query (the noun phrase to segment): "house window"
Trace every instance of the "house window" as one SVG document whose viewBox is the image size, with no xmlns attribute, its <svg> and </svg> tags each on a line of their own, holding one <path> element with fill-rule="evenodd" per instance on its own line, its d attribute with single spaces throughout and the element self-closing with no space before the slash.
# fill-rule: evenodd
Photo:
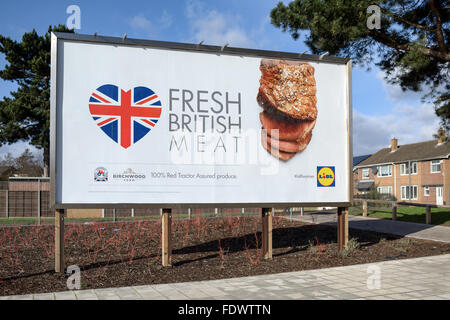
<svg viewBox="0 0 450 320">
<path fill-rule="evenodd" d="M 369 177 L 369 170 L 368 168 L 366 169 L 362 169 L 362 178 L 364 179 L 368 179 Z"/>
<path fill-rule="evenodd" d="M 441 170 L 440 160 L 432 160 L 431 163 L 431 173 L 439 173 Z"/>
<path fill-rule="evenodd" d="M 417 192 L 418 188 L 417 185 L 413 185 L 409 186 L 401 186 L 401 200 L 417 200 L 418 193 Z"/>
<path fill-rule="evenodd" d="M 380 166 L 378 167 L 378 171 L 377 176 L 380 177 L 385 177 L 392 176 L 392 165 L 386 165 L 384 166 Z"/>
<path fill-rule="evenodd" d="M 380 186 L 382 187 L 377 187 L 377 191 L 381 194 L 385 194 L 390 195 L 392 194 L 392 186 Z"/>
<path fill-rule="evenodd" d="M 430 194 L 430 188 L 428 187 L 424 187 L 424 196 L 429 196 Z"/>
<path fill-rule="evenodd" d="M 400 164 L 400 174 L 403 175 L 409 175 L 409 163 L 404 163 Z M 417 162 L 411 162 L 411 174 L 417 174 Z"/>
</svg>

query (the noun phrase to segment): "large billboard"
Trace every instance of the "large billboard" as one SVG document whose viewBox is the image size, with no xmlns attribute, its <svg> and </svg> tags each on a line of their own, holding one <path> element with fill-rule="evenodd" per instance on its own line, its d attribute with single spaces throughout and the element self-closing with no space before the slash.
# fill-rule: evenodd
<svg viewBox="0 0 450 320">
<path fill-rule="evenodd" d="M 279 206 L 317 204 L 347 205 L 352 198 L 351 179 L 351 63 L 348 59 L 244 49 L 57 33 L 52 35 L 51 87 L 51 159 L 52 202 L 57 207 L 78 207 L 99 205 L 194 206 Z"/>
</svg>

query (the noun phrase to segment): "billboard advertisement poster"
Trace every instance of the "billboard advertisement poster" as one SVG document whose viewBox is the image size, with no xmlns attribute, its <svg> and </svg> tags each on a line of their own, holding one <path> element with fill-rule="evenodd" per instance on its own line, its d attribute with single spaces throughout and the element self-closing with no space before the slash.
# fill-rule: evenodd
<svg viewBox="0 0 450 320">
<path fill-rule="evenodd" d="M 128 204 L 155 205 L 241 205 L 334 204 L 351 202 L 351 61 L 341 58 L 316 59 L 312 56 L 295 58 L 286 54 L 244 49 L 222 50 L 208 46 L 196 51 L 194 45 L 145 41 L 136 42 L 114 38 L 101 38 L 57 33 L 52 35 L 51 122 L 51 163 L 53 204 L 58 205 Z"/>
</svg>

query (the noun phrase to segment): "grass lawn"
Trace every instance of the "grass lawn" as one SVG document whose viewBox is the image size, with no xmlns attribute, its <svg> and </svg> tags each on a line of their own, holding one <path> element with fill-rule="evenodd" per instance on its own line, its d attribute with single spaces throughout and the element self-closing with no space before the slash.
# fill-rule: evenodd
<svg viewBox="0 0 450 320">
<path fill-rule="evenodd" d="M 425 215 L 426 207 L 412 207 L 398 206 L 397 209 L 397 220 L 402 221 L 420 223 L 425 223 L 426 219 Z M 446 226 L 450 227 L 450 208 L 431 208 L 431 224 L 435 225 L 439 225 Z M 392 219 L 392 211 L 391 207 L 375 207 L 368 205 L 368 216 L 386 219 Z M 357 206 L 349 208 L 349 213 L 353 215 L 362 215 L 362 206 Z"/>
<path fill-rule="evenodd" d="M 8 218 L 0 218 L 0 225 L 36 225 L 38 221 L 37 217 L 16 217 Z M 65 218 L 65 223 L 76 223 L 99 222 L 112 222 L 114 221 L 113 217 L 107 217 L 103 218 Z M 154 215 L 150 216 L 138 216 L 134 217 L 128 216 L 116 216 L 116 222 L 125 221 L 143 220 L 152 219 L 158 219 L 161 217 L 158 215 Z M 54 224 L 54 217 L 41 217 L 41 224 Z M 173 219 L 182 218 L 188 218 L 188 214 L 182 213 L 171 214 Z M 217 215 L 213 212 L 208 212 L 200 215 L 203 217 L 212 217 Z M 250 216 L 255 215 L 252 213 L 246 213 L 242 214 L 238 213 L 233 213 L 232 216 Z M 218 216 L 222 217 L 224 216 L 229 218 L 230 214 L 224 213 L 219 213 Z M 198 214 L 192 214 L 191 219 L 195 220 Z"/>
</svg>

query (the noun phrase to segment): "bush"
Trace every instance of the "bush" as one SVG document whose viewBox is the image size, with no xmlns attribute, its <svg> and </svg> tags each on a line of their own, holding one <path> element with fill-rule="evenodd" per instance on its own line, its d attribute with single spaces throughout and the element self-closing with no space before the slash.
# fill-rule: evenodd
<svg viewBox="0 0 450 320">
<path fill-rule="evenodd" d="M 347 246 L 347 247 L 343 250 L 339 252 L 339 255 L 342 257 L 347 257 L 351 255 L 352 253 L 360 248 L 360 245 L 357 238 L 352 238 L 348 241 Z"/>
<path fill-rule="evenodd" d="M 373 185 L 369 191 L 368 193 L 359 195 L 357 196 L 362 199 L 379 200 L 393 201 L 397 201 L 397 199 L 395 196 L 387 194 L 383 194 L 379 192 L 378 193 L 377 187 L 378 189 L 378 185 Z"/>
</svg>

